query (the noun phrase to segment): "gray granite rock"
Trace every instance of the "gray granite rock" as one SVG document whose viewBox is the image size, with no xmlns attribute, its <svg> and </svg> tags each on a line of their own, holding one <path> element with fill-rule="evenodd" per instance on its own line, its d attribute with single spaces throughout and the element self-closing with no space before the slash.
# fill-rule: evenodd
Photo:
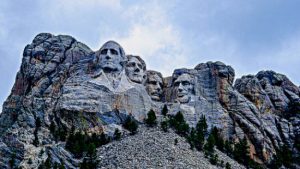
<svg viewBox="0 0 300 169">
<path fill-rule="evenodd" d="M 89 47 L 70 36 L 62 35 L 55 36 L 48 33 L 42 33 L 37 35 L 31 43 L 25 47 L 21 66 L 11 93 L 3 105 L 3 110 L 0 116 L 0 168 L 8 168 L 7 164 L 11 157 L 16 153 L 16 165 L 25 168 L 36 168 L 51 154 L 53 162 L 64 161 L 67 168 L 77 168 L 81 160 L 73 157 L 64 147 L 64 142 L 55 142 L 54 138 L 49 129 L 51 123 L 68 131 L 73 127 L 77 130 L 82 130 L 90 134 L 94 133 L 99 134 L 104 133 L 111 136 L 116 128 L 123 132 L 122 124 L 129 114 L 142 124 L 150 108 L 154 110 L 159 118 L 162 106 L 167 105 L 170 115 L 181 111 L 190 126 L 194 127 L 202 115 L 206 116 L 209 129 L 215 126 L 220 129 L 224 139 L 232 140 L 236 142 L 246 136 L 251 148 L 250 154 L 252 158 L 261 163 L 266 163 L 272 159 L 276 149 L 285 144 L 290 147 L 295 155 L 300 153 L 294 146 L 300 142 L 300 119 L 299 115 L 300 107 L 300 89 L 291 82 L 286 76 L 270 71 L 262 71 L 255 75 L 248 75 L 234 81 L 235 72 L 233 68 L 221 62 L 214 62 L 200 63 L 193 69 L 175 69 L 172 76 L 163 78 L 160 72 L 147 70 L 145 62 L 138 56 L 126 55 L 124 50 L 117 42 L 109 41 L 96 51 L 92 51 Z M 163 133 L 142 129 L 142 133 L 130 138 L 144 142 L 157 149 L 135 157 L 131 155 L 143 151 L 143 144 L 139 144 L 128 150 L 132 146 L 131 139 L 112 144 L 99 149 L 98 157 L 101 162 L 101 167 L 148 167 L 161 168 L 169 166 L 180 168 L 203 168 L 212 167 L 206 162 L 201 162 L 203 155 L 195 152 L 187 151 L 185 147 L 169 148 L 165 149 L 154 142 L 147 142 L 143 139 L 152 139 L 164 143 L 164 137 Z M 121 150 L 116 160 L 111 160 L 116 149 Z M 158 153 L 166 157 L 165 161 L 159 156 L 152 156 Z M 33 145 L 33 141 L 36 137 L 39 141 L 38 145 Z M 184 157 L 174 161 L 167 158 Z M 148 159 L 154 159 L 158 163 L 152 164 Z M 172 137 L 166 136 L 166 140 L 176 137 L 172 132 Z M 124 144 L 124 149 L 118 149 L 119 144 Z M 130 160 L 130 166 L 123 162 Z M 41 121 L 41 126 L 37 126 L 37 121 Z M 108 146 L 113 151 L 106 151 Z M 131 156 L 124 156 L 127 152 Z M 229 162 L 235 165 L 234 161 Z M 32 163 L 28 164 L 29 159 Z"/>
</svg>

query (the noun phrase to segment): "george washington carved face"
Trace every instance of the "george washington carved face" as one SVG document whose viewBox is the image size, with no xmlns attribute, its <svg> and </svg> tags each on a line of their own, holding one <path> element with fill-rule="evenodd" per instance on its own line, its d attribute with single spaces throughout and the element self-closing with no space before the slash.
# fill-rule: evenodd
<svg viewBox="0 0 300 169">
<path fill-rule="evenodd" d="M 123 70 L 126 59 L 125 57 L 123 48 L 117 43 L 113 41 L 108 41 L 102 46 L 97 54 L 98 55 L 99 63 L 100 67 L 105 71 L 103 72 L 120 72 Z"/>
</svg>

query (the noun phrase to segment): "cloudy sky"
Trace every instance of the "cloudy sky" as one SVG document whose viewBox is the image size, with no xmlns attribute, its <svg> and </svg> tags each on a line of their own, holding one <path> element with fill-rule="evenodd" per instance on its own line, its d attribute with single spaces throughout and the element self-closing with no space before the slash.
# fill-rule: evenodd
<svg viewBox="0 0 300 169">
<path fill-rule="evenodd" d="M 120 0 L 29 0 L 24 1 L 16 0 L 1 0 L 0 9 L 0 107 L 9 94 L 14 82 L 16 74 L 20 67 L 24 47 L 31 42 L 35 35 L 42 32 L 48 32 L 56 35 L 65 34 L 71 35 L 91 48 L 96 51 L 105 41 L 112 39 L 119 42 L 124 48 L 126 53 L 140 55 L 146 61 L 148 69 L 154 69 L 162 72 L 164 76 L 171 75 L 174 69 L 183 67 L 192 68 L 202 62 L 219 60 L 235 68 L 237 78 L 246 74 L 255 74 L 261 70 L 272 70 L 285 74 L 296 84 L 300 85 L 300 1 L 292 0 L 288 1 L 280 0 L 209 0 L 188 0 L 184 1 L 174 0 L 155 1 L 147 0 L 132 1 Z"/>
</svg>

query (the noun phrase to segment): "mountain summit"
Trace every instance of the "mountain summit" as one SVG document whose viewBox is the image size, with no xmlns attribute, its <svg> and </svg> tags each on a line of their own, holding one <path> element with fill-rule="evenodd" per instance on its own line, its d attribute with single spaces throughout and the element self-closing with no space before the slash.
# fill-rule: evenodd
<svg viewBox="0 0 300 169">
<path fill-rule="evenodd" d="M 3 110 L 0 116 L 0 168 L 37 168 L 49 164 L 69 168 L 78 168 L 91 153 L 99 162 L 97 167 L 120 168 L 161 168 L 166 167 L 177 168 L 204 168 L 211 167 L 208 162 L 198 162 L 194 160 L 204 160 L 203 155 L 195 153 L 196 150 L 181 150 L 179 146 L 173 151 L 172 146 L 161 146 L 154 141 L 144 140 L 149 148 L 153 142 L 154 148 L 145 155 L 140 152 L 145 150 L 142 139 L 151 139 L 161 141 L 162 145 L 168 143 L 161 138 L 169 139 L 178 137 L 173 133 L 165 134 L 156 133 L 154 129 L 139 129 L 147 134 L 130 135 L 125 125 L 129 120 L 143 126 L 149 112 L 153 111 L 160 121 L 172 117 L 181 112 L 190 130 L 198 127 L 198 121 L 205 117 L 209 132 L 216 128 L 222 140 L 234 143 L 240 143 L 244 141 L 249 145 L 249 155 L 252 160 L 259 164 L 266 166 L 275 161 L 282 152 L 282 148 L 291 153 L 292 158 L 299 158 L 300 142 L 300 89 L 295 85 L 284 75 L 271 71 L 261 71 L 254 75 L 247 75 L 235 80 L 235 72 L 233 68 L 219 61 L 215 62 L 200 63 L 193 69 L 175 69 L 171 77 L 163 77 L 161 73 L 153 70 L 147 70 L 146 65 L 141 56 L 127 55 L 121 45 L 114 41 L 107 41 L 98 51 L 92 51 L 89 47 L 70 36 L 62 35 L 57 36 L 47 33 L 41 33 L 36 36 L 31 43 L 25 47 L 21 66 L 11 93 L 3 105 Z M 80 145 L 108 144 L 104 140 L 111 140 L 117 136 L 115 131 L 120 132 L 122 142 L 113 142 L 106 147 L 102 147 L 93 152 L 94 146 L 83 148 L 87 153 L 82 153 L 78 147 L 72 147 L 80 136 L 85 137 Z M 232 165 L 244 168 L 219 151 L 219 156 Z M 152 157 L 162 164 L 145 164 L 140 161 L 148 162 Z M 113 160 L 110 155 L 118 153 L 123 156 Z M 127 163 L 125 156 L 132 155 L 132 161 Z M 136 164 L 134 160 L 134 153 L 138 154 Z M 108 146 L 114 153 L 105 150 Z M 185 156 L 190 159 L 180 161 Z M 295 161 L 291 166 L 298 167 Z M 145 156 L 145 160 L 137 161 Z M 167 110 L 164 115 L 162 109 Z M 117 146 L 123 147 L 118 150 Z M 134 147 L 129 150 L 128 146 Z M 136 141 L 136 144 L 129 141 Z"/>
</svg>

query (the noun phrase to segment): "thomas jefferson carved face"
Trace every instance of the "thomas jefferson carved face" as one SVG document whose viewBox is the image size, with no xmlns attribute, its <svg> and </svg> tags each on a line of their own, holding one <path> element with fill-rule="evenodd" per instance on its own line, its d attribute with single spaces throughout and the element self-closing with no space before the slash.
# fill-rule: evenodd
<svg viewBox="0 0 300 169">
<path fill-rule="evenodd" d="M 163 82 L 161 74 L 157 73 L 159 72 L 150 71 L 148 73 L 147 71 L 147 76 L 146 89 L 152 100 L 159 101 L 160 101 L 162 96 L 163 90 L 162 91 Z"/>
<path fill-rule="evenodd" d="M 100 48 L 99 53 L 99 63 L 101 68 L 106 72 L 121 72 L 123 69 L 124 65 L 123 65 L 126 59 L 125 60 L 124 52 L 121 46 L 117 43 L 113 41 L 108 41 Z"/>
<path fill-rule="evenodd" d="M 176 94 L 176 101 L 180 102 L 181 103 L 188 103 L 190 101 L 193 90 L 193 85 L 192 80 L 193 80 L 191 76 L 190 75 L 185 73 L 185 74 L 180 75 L 175 81 L 174 83 Z"/>
<path fill-rule="evenodd" d="M 128 55 L 127 57 L 128 61 L 126 67 L 126 73 L 130 80 L 137 83 L 143 83 L 146 77 L 145 70 L 146 72 L 146 66 L 144 61 L 138 56 L 136 56 Z"/>
</svg>

